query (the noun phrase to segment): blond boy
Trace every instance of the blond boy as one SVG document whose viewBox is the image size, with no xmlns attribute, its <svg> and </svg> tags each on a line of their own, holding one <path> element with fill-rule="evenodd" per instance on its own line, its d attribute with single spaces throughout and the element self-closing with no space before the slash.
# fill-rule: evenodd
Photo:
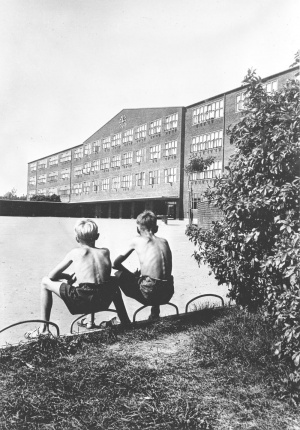
<svg viewBox="0 0 300 430">
<path fill-rule="evenodd" d="M 172 254 L 168 243 L 166 239 L 158 237 L 154 234 L 158 232 L 157 219 L 154 213 L 150 211 L 145 211 L 137 217 L 137 226 L 138 236 L 134 237 L 126 250 L 114 260 L 114 268 L 119 270 L 114 274 L 119 280 L 119 285 L 126 296 L 133 298 L 145 305 L 152 305 L 151 312 L 149 319 L 158 319 L 160 312 L 159 305 L 166 303 L 170 300 L 174 293 L 174 289 L 172 271 Z M 122 264 L 129 256 L 135 250 L 140 262 L 140 274 L 134 274 L 127 270 Z"/>
<path fill-rule="evenodd" d="M 54 293 L 64 301 L 71 314 L 87 314 L 107 309 L 112 302 L 114 303 L 121 322 L 126 324 L 130 322 L 123 301 L 121 293 L 115 278 L 110 276 L 111 270 L 110 251 L 106 248 L 96 248 L 95 243 L 99 237 L 98 228 L 95 222 L 89 219 L 82 219 L 77 222 L 75 226 L 76 240 L 80 246 L 72 249 L 58 265 L 49 273 L 48 277 L 44 277 L 41 284 L 41 320 L 50 321 L 50 315 L 53 301 L 52 294 Z M 25 338 L 32 338 L 49 333 L 49 325 L 45 323 L 38 328 L 25 334 Z M 74 274 L 70 275 L 64 272 L 70 265 Z M 73 286 L 75 281 L 79 286 Z M 62 280 L 68 280 L 64 283 Z"/>
</svg>

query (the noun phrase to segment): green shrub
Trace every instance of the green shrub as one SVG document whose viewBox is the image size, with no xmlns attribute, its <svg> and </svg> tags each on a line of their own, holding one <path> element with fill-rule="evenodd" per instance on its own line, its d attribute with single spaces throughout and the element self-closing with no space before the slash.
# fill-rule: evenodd
<svg viewBox="0 0 300 430">
<path fill-rule="evenodd" d="M 299 214 L 300 130 L 299 85 L 295 80 L 289 81 L 279 91 L 268 94 L 265 90 L 261 81 L 254 72 L 249 72 L 244 81 L 246 96 L 245 108 L 241 120 L 227 131 L 231 142 L 236 148 L 226 172 L 222 178 L 216 180 L 213 187 L 206 192 L 207 199 L 224 213 L 223 220 L 214 224 L 210 230 L 206 231 L 192 227 L 188 228 L 187 235 L 198 247 L 194 255 L 199 264 L 203 262 L 208 263 L 220 283 L 226 283 L 229 287 L 229 296 L 239 304 L 250 309 L 256 309 L 263 304 L 267 304 L 268 314 L 282 330 L 282 337 L 277 349 L 277 354 L 281 357 L 289 357 L 297 368 L 300 362 L 300 294 L 299 290 L 300 272 L 299 237 L 300 227 Z M 293 378 L 299 379 L 295 372 Z"/>
</svg>

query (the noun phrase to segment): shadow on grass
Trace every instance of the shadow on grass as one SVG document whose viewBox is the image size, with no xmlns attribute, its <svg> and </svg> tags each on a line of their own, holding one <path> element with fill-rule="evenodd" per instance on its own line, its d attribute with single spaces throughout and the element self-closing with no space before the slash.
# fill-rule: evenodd
<svg viewBox="0 0 300 430">
<path fill-rule="evenodd" d="M 276 333 L 267 326 L 259 314 L 253 315 L 234 309 L 206 309 L 179 317 L 169 317 L 154 323 L 137 324 L 129 329 L 119 327 L 77 336 L 57 338 L 42 338 L 28 344 L 1 350 L 1 362 L 3 373 L 0 383 L 4 394 L 0 402 L 2 417 L 0 421 L 2 428 L 13 429 L 134 429 L 268 429 L 277 430 L 297 429 L 293 425 L 297 420 L 294 409 L 285 402 L 280 402 L 274 398 L 274 393 L 284 370 L 272 357 L 271 345 Z M 190 339 L 189 346 L 159 362 L 150 362 L 147 354 L 139 353 L 140 342 L 161 339 L 162 344 L 171 335 L 177 336 L 182 333 Z M 131 346 L 120 354 L 108 346 L 117 342 Z"/>
</svg>

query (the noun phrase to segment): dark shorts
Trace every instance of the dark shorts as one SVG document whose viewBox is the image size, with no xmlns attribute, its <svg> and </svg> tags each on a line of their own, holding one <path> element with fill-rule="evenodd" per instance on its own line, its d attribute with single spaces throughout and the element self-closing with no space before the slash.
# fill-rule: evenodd
<svg viewBox="0 0 300 430">
<path fill-rule="evenodd" d="M 174 293 L 174 283 L 172 275 L 168 280 L 162 280 L 156 279 L 146 276 L 137 277 L 133 274 L 129 272 L 119 272 L 119 285 L 124 294 L 129 297 L 133 298 L 141 303 L 145 305 L 160 305 L 168 303 L 172 297 Z"/>
<path fill-rule="evenodd" d="M 86 314 L 96 312 L 107 309 L 113 301 L 113 297 L 118 288 L 116 278 L 110 276 L 110 280 L 107 281 L 100 284 L 86 283 L 80 284 L 77 288 L 66 283 L 62 283 L 60 287 L 60 295 L 72 315 L 81 314 Z"/>
</svg>

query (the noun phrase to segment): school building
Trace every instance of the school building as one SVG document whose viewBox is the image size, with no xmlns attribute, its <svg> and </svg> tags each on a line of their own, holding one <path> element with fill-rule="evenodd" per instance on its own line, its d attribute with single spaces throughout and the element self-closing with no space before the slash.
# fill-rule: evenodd
<svg viewBox="0 0 300 430">
<path fill-rule="evenodd" d="M 203 194 L 208 185 L 212 185 L 214 178 L 222 174 L 234 149 L 225 133 L 228 126 L 239 121 L 243 104 L 245 87 L 240 87 L 190 105 L 160 108 L 124 109 L 81 144 L 28 163 L 28 174 L 27 197 L 37 194 L 59 194 L 62 202 L 86 204 L 92 205 L 94 217 L 125 218 L 134 218 L 145 209 L 151 209 L 158 214 L 180 219 L 187 218 L 194 212 L 195 217 L 198 208 L 203 199 Z M 199 154 L 204 157 L 213 156 L 216 160 L 205 172 L 188 175 L 184 172 L 184 168 L 192 154 Z M 286 80 L 295 78 L 298 67 L 294 67 L 263 79 L 266 89 L 271 92 L 282 87 Z"/>
</svg>

